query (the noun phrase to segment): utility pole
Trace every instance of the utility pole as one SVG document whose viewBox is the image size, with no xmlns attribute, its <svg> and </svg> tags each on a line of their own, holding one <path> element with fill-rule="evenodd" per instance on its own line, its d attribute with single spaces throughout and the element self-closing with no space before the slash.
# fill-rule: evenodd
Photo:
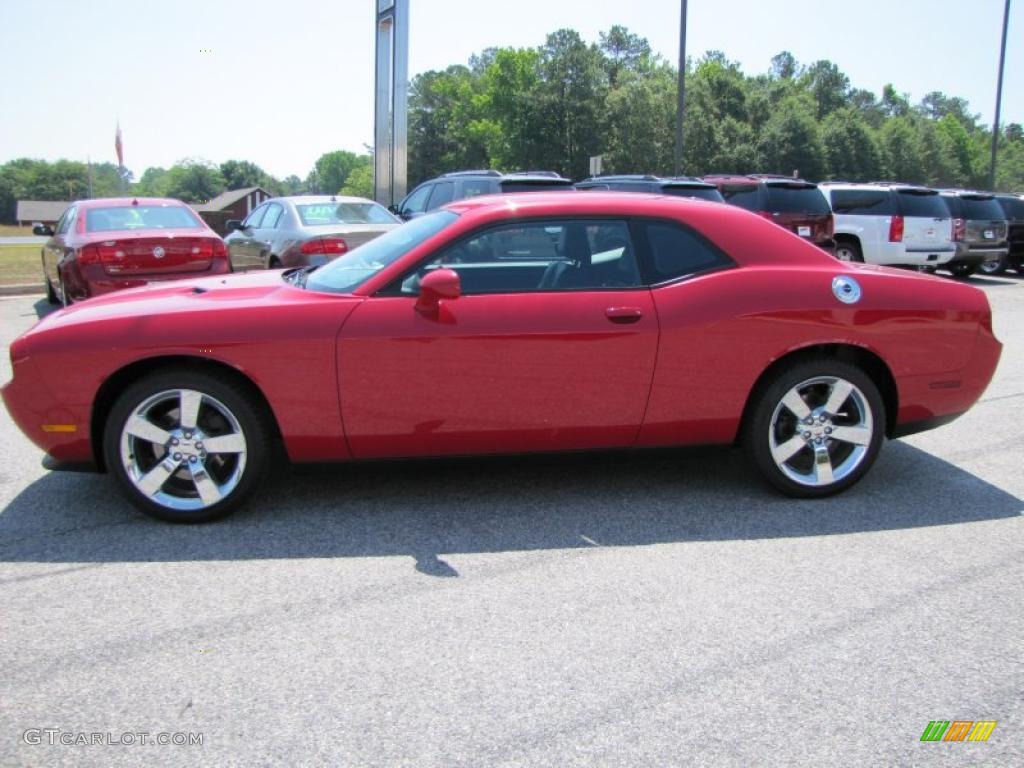
<svg viewBox="0 0 1024 768">
<path fill-rule="evenodd" d="M 675 150 L 675 175 L 679 177 L 682 173 L 683 129 L 685 102 L 686 39 L 687 13 L 687 0 L 681 0 L 680 45 L 678 75 L 678 91 Z"/>
<path fill-rule="evenodd" d="M 989 181 L 989 189 L 995 191 L 997 153 L 999 134 L 1002 89 L 1005 59 L 1008 23 L 1010 7 L 1010 0 L 1005 1 L 1000 55 L 997 82 L 997 88 L 992 136 Z"/>
</svg>

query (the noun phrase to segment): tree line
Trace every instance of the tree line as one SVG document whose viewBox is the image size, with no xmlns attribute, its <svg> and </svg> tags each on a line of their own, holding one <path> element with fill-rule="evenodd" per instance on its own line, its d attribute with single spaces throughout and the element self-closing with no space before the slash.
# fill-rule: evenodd
<svg viewBox="0 0 1024 768">
<path fill-rule="evenodd" d="M 251 161 L 229 160 L 219 164 L 196 158 L 183 159 L 169 168 L 149 167 L 137 180 L 129 174 L 123 180 L 117 166 L 112 163 L 87 164 L 79 161 L 61 160 L 54 162 L 23 158 L 0 165 L 0 222 L 14 223 L 17 200 L 74 200 L 92 197 L 110 197 L 122 195 L 122 189 L 130 195 L 177 198 L 193 204 L 205 203 L 225 191 L 259 185 L 275 195 L 314 194 L 347 194 L 365 197 L 373 196 L 373 168 L 371 155 L 339 150 L 326 153 L 319 158 L 305 179 L 292 175 L 280 181 Z"/>
<path fill-rule="evenodd" d="M 547 169 L 578 179 L 588 176 L 589 156 L 602 155 L 604 172 L 673 174 L 678 69 L 652 51 L 647 40 L 618 25 L 588 44 L 572 29 L 557 30 L 539 48 L 492 48 L 471 57 L 469 63 L 418 75 L 410 84 L 410 179 L 413 183 L 457 168 Z M 798 175 L 812 180 L 835 179 L 862 181 L 885 178 L 942 187 L 987 187 L 991 135 L 963 98 L 932 92 L 915 105 L 891 84 L 880 95 L 855 87 L 834 62 L 823 60 L 803 65 L 785 50 L 772 58 L 768 72 L 750 76 L 718 50 L 687 62 L 683 170 L 687 174 L 767 172 Z M 1001 131 L 997 189 L 1024 192 L 1024 138 L 1020 124 L 1009 124 Z"/>
<path fill-rule="evenodd" d="M 574 29 L 558 29 L 536 48 L 491 48 L 471 57 L 468 64 L 420 74 L 411 81 L 409 99 L 409 187 L 444 172 L 463 169 L 554 170 L 576 180 L 588 175 L 590 156 L 602 155 L 604 173 L 674 173 L 677 68 L 652 51 L 647 40 L 616 25 L 587 44 Z M 683 170 L 686 174 L 767 172 L 819 179 L 862 181 L 885 178 L 940 187 L 987 187 L 991 133 L 965 99 L 935 91 L 916 104 L 890 84 L 879 95 L 854 86 L 836 64 L 826 59 L 803 65 L 785 50 L 772 58 L 767 72 L 750 76 L 721 52 L 712 51 L 687 62 Z M 373 197 L 372 155 L 369 146 L 363 154 L 342 150 L 322 154 L 304 180 L 294 175 L 279 180 L 248 160 L 231 160 L 218 164 L 191 157 L 166 168 L 147 168 L 138 179 L 126 179 L 128 194 L 173 197 L 200 204 L 227 190 L 259 185 L 274 194 L 339 193 Z M 22 158 L 0 165 L 0 221 L 13 222 L 18 199 L 65 200 L 88 196 L 90 171 L 85 163 L 68 160 L 52 162 Z M 1000 191 L 1024 192 L 1024 130 L 1013 122 L 1001 128 L 996 186 Z M 113 163 L 92 165 L 92 193 L 95 197 L 120 195 L 122 181 Z"/>
</svg>

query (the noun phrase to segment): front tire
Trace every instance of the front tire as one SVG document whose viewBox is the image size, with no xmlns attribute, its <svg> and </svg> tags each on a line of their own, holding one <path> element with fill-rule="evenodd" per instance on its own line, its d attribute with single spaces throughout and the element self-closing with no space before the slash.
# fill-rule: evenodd
<svg viewBox="0 0 1024 768">
<path fill-rule="evenodd" d="M 877 457 L 884 435 L 885 415 L 883 402 L 877 386 L 861 369 L 839 360 L 820 358 L 795 365 L 776 374 L 757 395 L 745 427 L 742 442 L 747 455 L 768 482 L 783 493 L 800 498 L 818 498 L 838 493 L 852 486 L 864 476 Z"/>
<path fill-rule="evenodd" d="M 211 521 L 228 515 L 253 493 L 267 472 L 271 453 L 271 432 L 266 415 L 253 398 L 220 374 L 173 368 L 148 375 L 127 388 L 112 408 L 106 423 L 103 442 L 106 465 L 133 504 L 146 514 L 168 522 L 195 523 Z"/>
</svg>

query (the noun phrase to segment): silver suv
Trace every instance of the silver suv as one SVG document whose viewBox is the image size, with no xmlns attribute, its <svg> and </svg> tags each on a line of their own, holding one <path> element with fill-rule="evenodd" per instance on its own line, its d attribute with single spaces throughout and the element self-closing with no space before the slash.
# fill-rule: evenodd
<svg viewBox="0 0 1024 768">
<path fill-rule="evenodd" d="M 910 266 L 931 271 L 950 262 L 957 255 L 953 238 L 952 218 L 937 190 L 914 185 L 888 182 L 856 183 L 824 182 L 818 185 L 830 202 L 834 215 L 835 256 L 842 260 L 863 262 L 881 265 Z"/>
</svg>

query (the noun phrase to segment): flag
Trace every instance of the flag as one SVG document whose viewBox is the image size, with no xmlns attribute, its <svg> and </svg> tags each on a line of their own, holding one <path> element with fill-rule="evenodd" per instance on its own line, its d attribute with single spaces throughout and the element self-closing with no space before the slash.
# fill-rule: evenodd
<svg viewBox="0 0 1024 768">
<path fill-rule="evenodd" d="M 119 166 L 124 167 L 123 156 L 123 149 L 121 129 L 118 122 L 115 135 L 115 142 L 114 144 Z"/>
</svg>

